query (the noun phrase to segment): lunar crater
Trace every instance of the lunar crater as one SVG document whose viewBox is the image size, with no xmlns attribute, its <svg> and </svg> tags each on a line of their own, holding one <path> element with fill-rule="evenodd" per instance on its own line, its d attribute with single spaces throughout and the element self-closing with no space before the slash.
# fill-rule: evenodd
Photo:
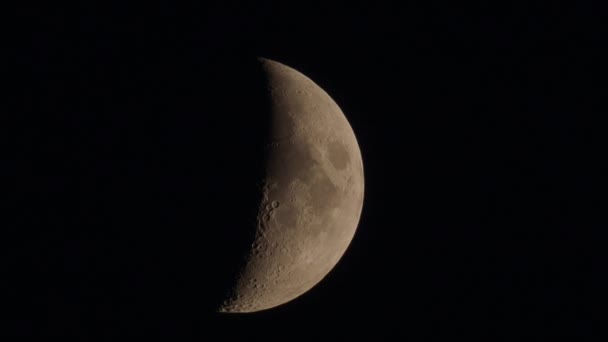
<svg viewBox="0 0 608 342">
<path fill-rule="evenodd" d="M 272 113 L 271 132 L 266 150 L 268 157 L 265 179 L 261 191 L 255 236 L 248 259 L 229 297 L 219 310 L 223 312 L 250 312 L 268 309 L 286 303 L 303 294 L 322 280 L 335 265 L 346 250 L 354 235 L 362 209 L 363 175 L 361 155 L 354 133 L 340 109 L 326 92 L 305 76 L 293 69 L 274 61 L 260 59 L 267 78 Z"/>
</svg>

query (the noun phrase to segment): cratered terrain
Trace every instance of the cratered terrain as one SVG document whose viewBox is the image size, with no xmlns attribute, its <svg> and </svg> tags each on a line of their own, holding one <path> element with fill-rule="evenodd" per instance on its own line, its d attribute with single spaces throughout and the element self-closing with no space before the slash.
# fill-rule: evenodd
<svg viewBox="0 0 608 342">
<path fill-rule="evenodd" d="M 303 294 L 323 279 L 343 255 L 354 235 L 362 209 L 364 186 L 362 159 L 356 138 L 345 116 L 329 95 L 310 79 L 292 68 L 277 62 L 265 59 L 259 59 L 266 75 L 271 109 L 270 134 L 267 146 L 267 159 L 256 225 L 255 237 L 243 268 L 231 295 L 219 310 L 226 312 L 249 312 L 267 309 L 283 304 Z"/>
</svg>

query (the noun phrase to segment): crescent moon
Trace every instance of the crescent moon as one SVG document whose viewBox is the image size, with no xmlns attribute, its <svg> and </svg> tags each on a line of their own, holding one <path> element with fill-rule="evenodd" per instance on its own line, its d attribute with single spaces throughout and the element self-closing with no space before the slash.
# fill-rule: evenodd
<svg viewBox="0 0 608 342">
<path fill-rule="evenodd" d="M 276 61 L 260 58 L 260 62 L 265 74 L 271 103 L 271 136 L 267 147 L 268 157 L 259 207 L 255 237 L 236 282 L 218 311 L 240 313 L 266 310 L 286 303 L 302 295 L 321 281 L 337 264 L 347 249 L 354 236 L 362 211 L 364 192 L 364 177 L 362 157 L 354 132 L 340 108 L 324 90 L 303 74 Z"/>
</svg>

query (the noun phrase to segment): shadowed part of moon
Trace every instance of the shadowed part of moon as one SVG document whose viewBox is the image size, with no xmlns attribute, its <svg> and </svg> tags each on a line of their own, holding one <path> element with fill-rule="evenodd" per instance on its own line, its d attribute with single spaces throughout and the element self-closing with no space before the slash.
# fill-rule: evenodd
<svg viewBox="0 0 608 342">
<path fill-rule="evenodd" d="M 361 214 L 364 189 L 363 166 L 360 151 L 354 134 L 346 118 L 338 106 L 325 91 L 304 75 L 293 69 L 277 62 L 265 59 L 259 59 L 267 80 L 268 96 L 270 100 L 270 135 L 266 145 L 267 160 L 257 216 L 255 235 L 235 283 L 226 299 L 219 308 L 219 312 L 251 312 L 268 309 L 286 303 L 303 294 L 323 279 L 339 261 L 353 238 Z"/>
</svg>

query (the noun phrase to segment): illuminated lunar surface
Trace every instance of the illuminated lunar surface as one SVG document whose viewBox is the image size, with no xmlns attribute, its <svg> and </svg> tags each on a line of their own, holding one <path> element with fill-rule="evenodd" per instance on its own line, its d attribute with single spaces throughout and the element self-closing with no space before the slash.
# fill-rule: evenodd
<svg viewBox="0 0 608 342">
<path fill-rule="evenodd" d="M 353 238 L 361 215 L 364 192 L 364 179 L 362 158 L 356 138 L 350 125 L 341 110 L 328 94 L 310 79 L 296 70 L 275 61 L 259 59 L 266 75 L 271 107 L 271 135 L 267 149 L 268 160 L 265 169 L 265 177 L 259 207 L 255 237 L 235 284 L 220 308 L 220 312 L 253 312 L 272 308 L 290 301 L 308 291 L 325 277 L 340 260 Z"/>
</svg>

